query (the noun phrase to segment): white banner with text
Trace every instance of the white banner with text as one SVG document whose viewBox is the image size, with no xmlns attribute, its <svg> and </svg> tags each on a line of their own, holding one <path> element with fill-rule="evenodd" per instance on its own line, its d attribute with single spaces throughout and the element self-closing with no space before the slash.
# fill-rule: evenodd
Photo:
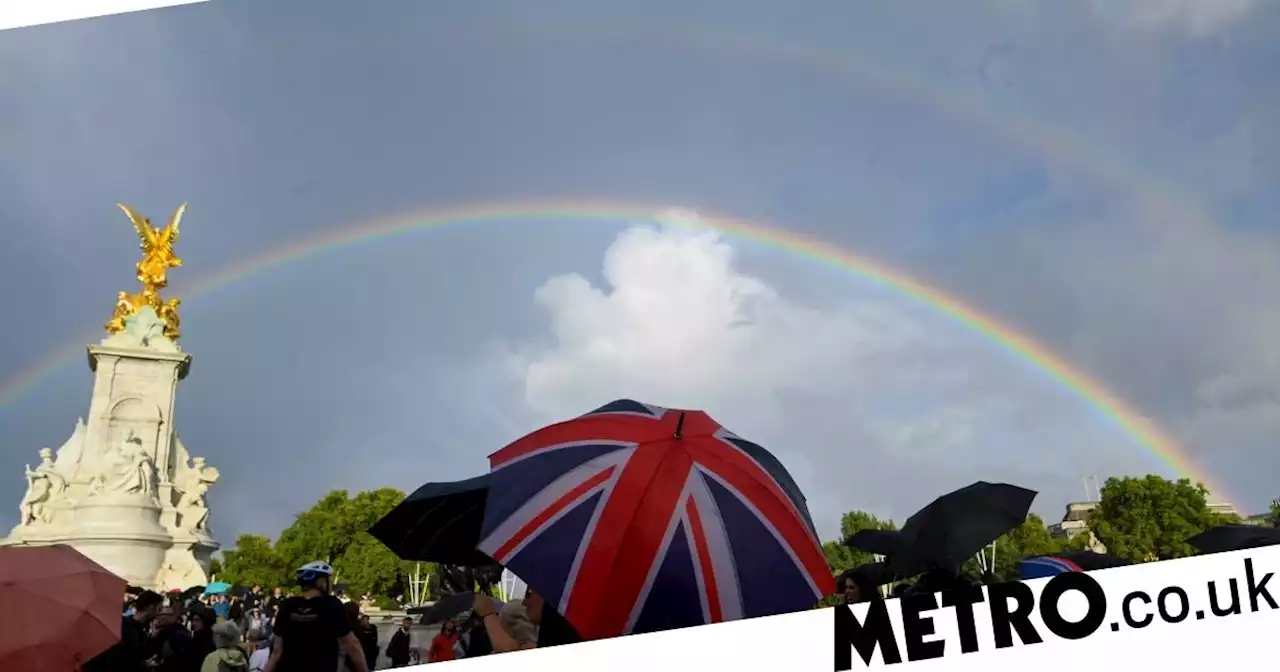
<svg viewBox="0 0 1280 672">
<path fill-rule="evenodd" d="M 1203 556 L 989 586 L 968 595 L 940 594 L 828 609 L 449 662 L 449 669 L 476 671 L 518 669 L 523 671 L 676 670 L 680 669 L 826 671 L 889 667 L 896 669 L 997 672 L 1001 670 L 1162 669 L 1272 670 L 1277 660 L 1269 645 L 1280 625 L 1280 546 Z"/>
</svg>

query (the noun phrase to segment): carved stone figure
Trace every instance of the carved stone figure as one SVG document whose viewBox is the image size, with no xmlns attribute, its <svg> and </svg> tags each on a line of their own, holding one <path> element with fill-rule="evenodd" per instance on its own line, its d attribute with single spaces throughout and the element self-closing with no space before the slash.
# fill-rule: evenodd
<svg viewBox="0 0 1280 672">
<path fill-rule="evenodd" d="M 109 484 L 111 490 L 128 493 L 138 493 L 151 498 L 156 498 L 156 467 L 153 459 L 143 446 L 140 438 L 130 430 L 119 452 L 119 461 L 116 466 L 116 478 Z"/>
<path fill-rule="evenodd" d="M 175 546 L 166 553 L 164 563 L 157 575 L 155 585 L 163 589 L 183 589 L 198 585 L 206 585 L 208 577 L 204 570 L 195 559 L 190 550 L 184 546 Z"/>
<path fill-rule="evenodd" d="M 38 523 L 50 523 L 52 516 L 52 505 L 65 491 L 68 485 L 55 466 L 53 460 L 53 450 L 43 447 L 39 452 L 42 461 L 34 470 L 26 464 L 25 473 L 28 484 L 27 491 L 20 504 L 20 525 L 25 526 Z"/>
<path fill-rule="evenodd" d="M 207 465 L 204 457 L 194 457 L 190 468 L 186 469 L 181 487 L 183 491 L 177 506 L 180 514 L 182 527 L 192 531 L 207 531 L 207 522 L 209 514 L 206 498 L 209 487 L 216 482 L 220 475 L 217 469 Z"/>
</svg>

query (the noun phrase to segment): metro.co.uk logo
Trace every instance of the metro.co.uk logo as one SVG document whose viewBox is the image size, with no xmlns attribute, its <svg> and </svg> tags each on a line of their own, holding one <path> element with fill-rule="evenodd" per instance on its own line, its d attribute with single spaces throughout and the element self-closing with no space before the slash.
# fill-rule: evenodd
<svg viewBox="0 0 1280 672">
<path fill-rule="evenodd" d="M 1038 598 L 1027 583 L 1011 582 L 941 593 L 910 595 L 894 601 L 901 610 L 901 633 L 896 632 L 890 615 L 891 603 L 879 601 L 857 606 L 861 619 L 847 605 L 833 608 L 836 672 L 853 669 L 855 651 L 867 667 L 874 664 L 877 649 L 884 665 L 913 661 L 1042 643 L 1046 634 L 1065 640 L 1076 640 L 1102 633 L 1145 628 L 1157 622 L 1173 624 L 1280 608 L 1268 585 L 1274 574 L 1256 569 L 1252 558 L 1245 557 L 1236 576 L 1220 574 L 1203 585 L 1188 588 L 1168 586 L 1156 591 L 1133 590 L 1109 596 L 1100 583 L 1088 573 L 1063 573 L 1047 581 Z M 955 639 L 940 634 L 934 619 L 945 609 L 954 609 Z M 979 617 L 984 611 L 988 627 L 979 632 Z M 1043 628 L 1036 628 L 1032 618 L 1037 612 Z M 1065 608 L 1072 601 L 1083 609 Z"/>
</svg>

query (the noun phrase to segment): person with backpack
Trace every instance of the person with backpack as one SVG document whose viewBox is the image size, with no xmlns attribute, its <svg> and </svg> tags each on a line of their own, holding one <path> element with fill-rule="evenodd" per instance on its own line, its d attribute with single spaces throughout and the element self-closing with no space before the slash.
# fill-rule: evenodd
<svg viewBox="0 0 1280 672">
<path fill-rule="evenodd" d="M 248 659 L 240 645 L 241 639 L 241 633 L 239 627 L 232 621 L 223 621 L 215 625 L 212 629 L 213 639 L 217 648 L 206 656 L 200 668 L 200 672 L 248 672 Z"/>
</svg>

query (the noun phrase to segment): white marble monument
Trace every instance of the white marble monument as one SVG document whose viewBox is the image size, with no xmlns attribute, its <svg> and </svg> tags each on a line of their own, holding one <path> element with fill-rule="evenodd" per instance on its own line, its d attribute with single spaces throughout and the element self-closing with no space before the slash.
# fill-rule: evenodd
<svg viewBox="0 0 1280 672">
<path fill-rule="evenodd" d="M 20 522 L 0 545 L 69 544 L 135 586 L 164 590 L 206 584 L 211 555 L 219 547 L 209 534 L 206 494 L 220 474 L 201 457 L 191 458 L 172 424 L 177 385 L 189 372 L 191 357 L 177 345 L 177 299 L 161 304 L 156 290 L 164 286 L 164 265 L 155 279 L 157 250 L 168 252 L 170 260 L 180 212 L 163 232 L 135 219 L 143 244 L 144 259 L 137 267 L 144 289 L 139 295 L 122 295 L 107 338 L 87 349 L 94 382 L 87 423 L 79 419 L 70 438 L 55 453 L 47 447 L 39 450 L 40 464 L 26 467 L 27 490 L 20 504 Z M 172 229 L 171 238 L 156 237 Z"/>
</svg>

